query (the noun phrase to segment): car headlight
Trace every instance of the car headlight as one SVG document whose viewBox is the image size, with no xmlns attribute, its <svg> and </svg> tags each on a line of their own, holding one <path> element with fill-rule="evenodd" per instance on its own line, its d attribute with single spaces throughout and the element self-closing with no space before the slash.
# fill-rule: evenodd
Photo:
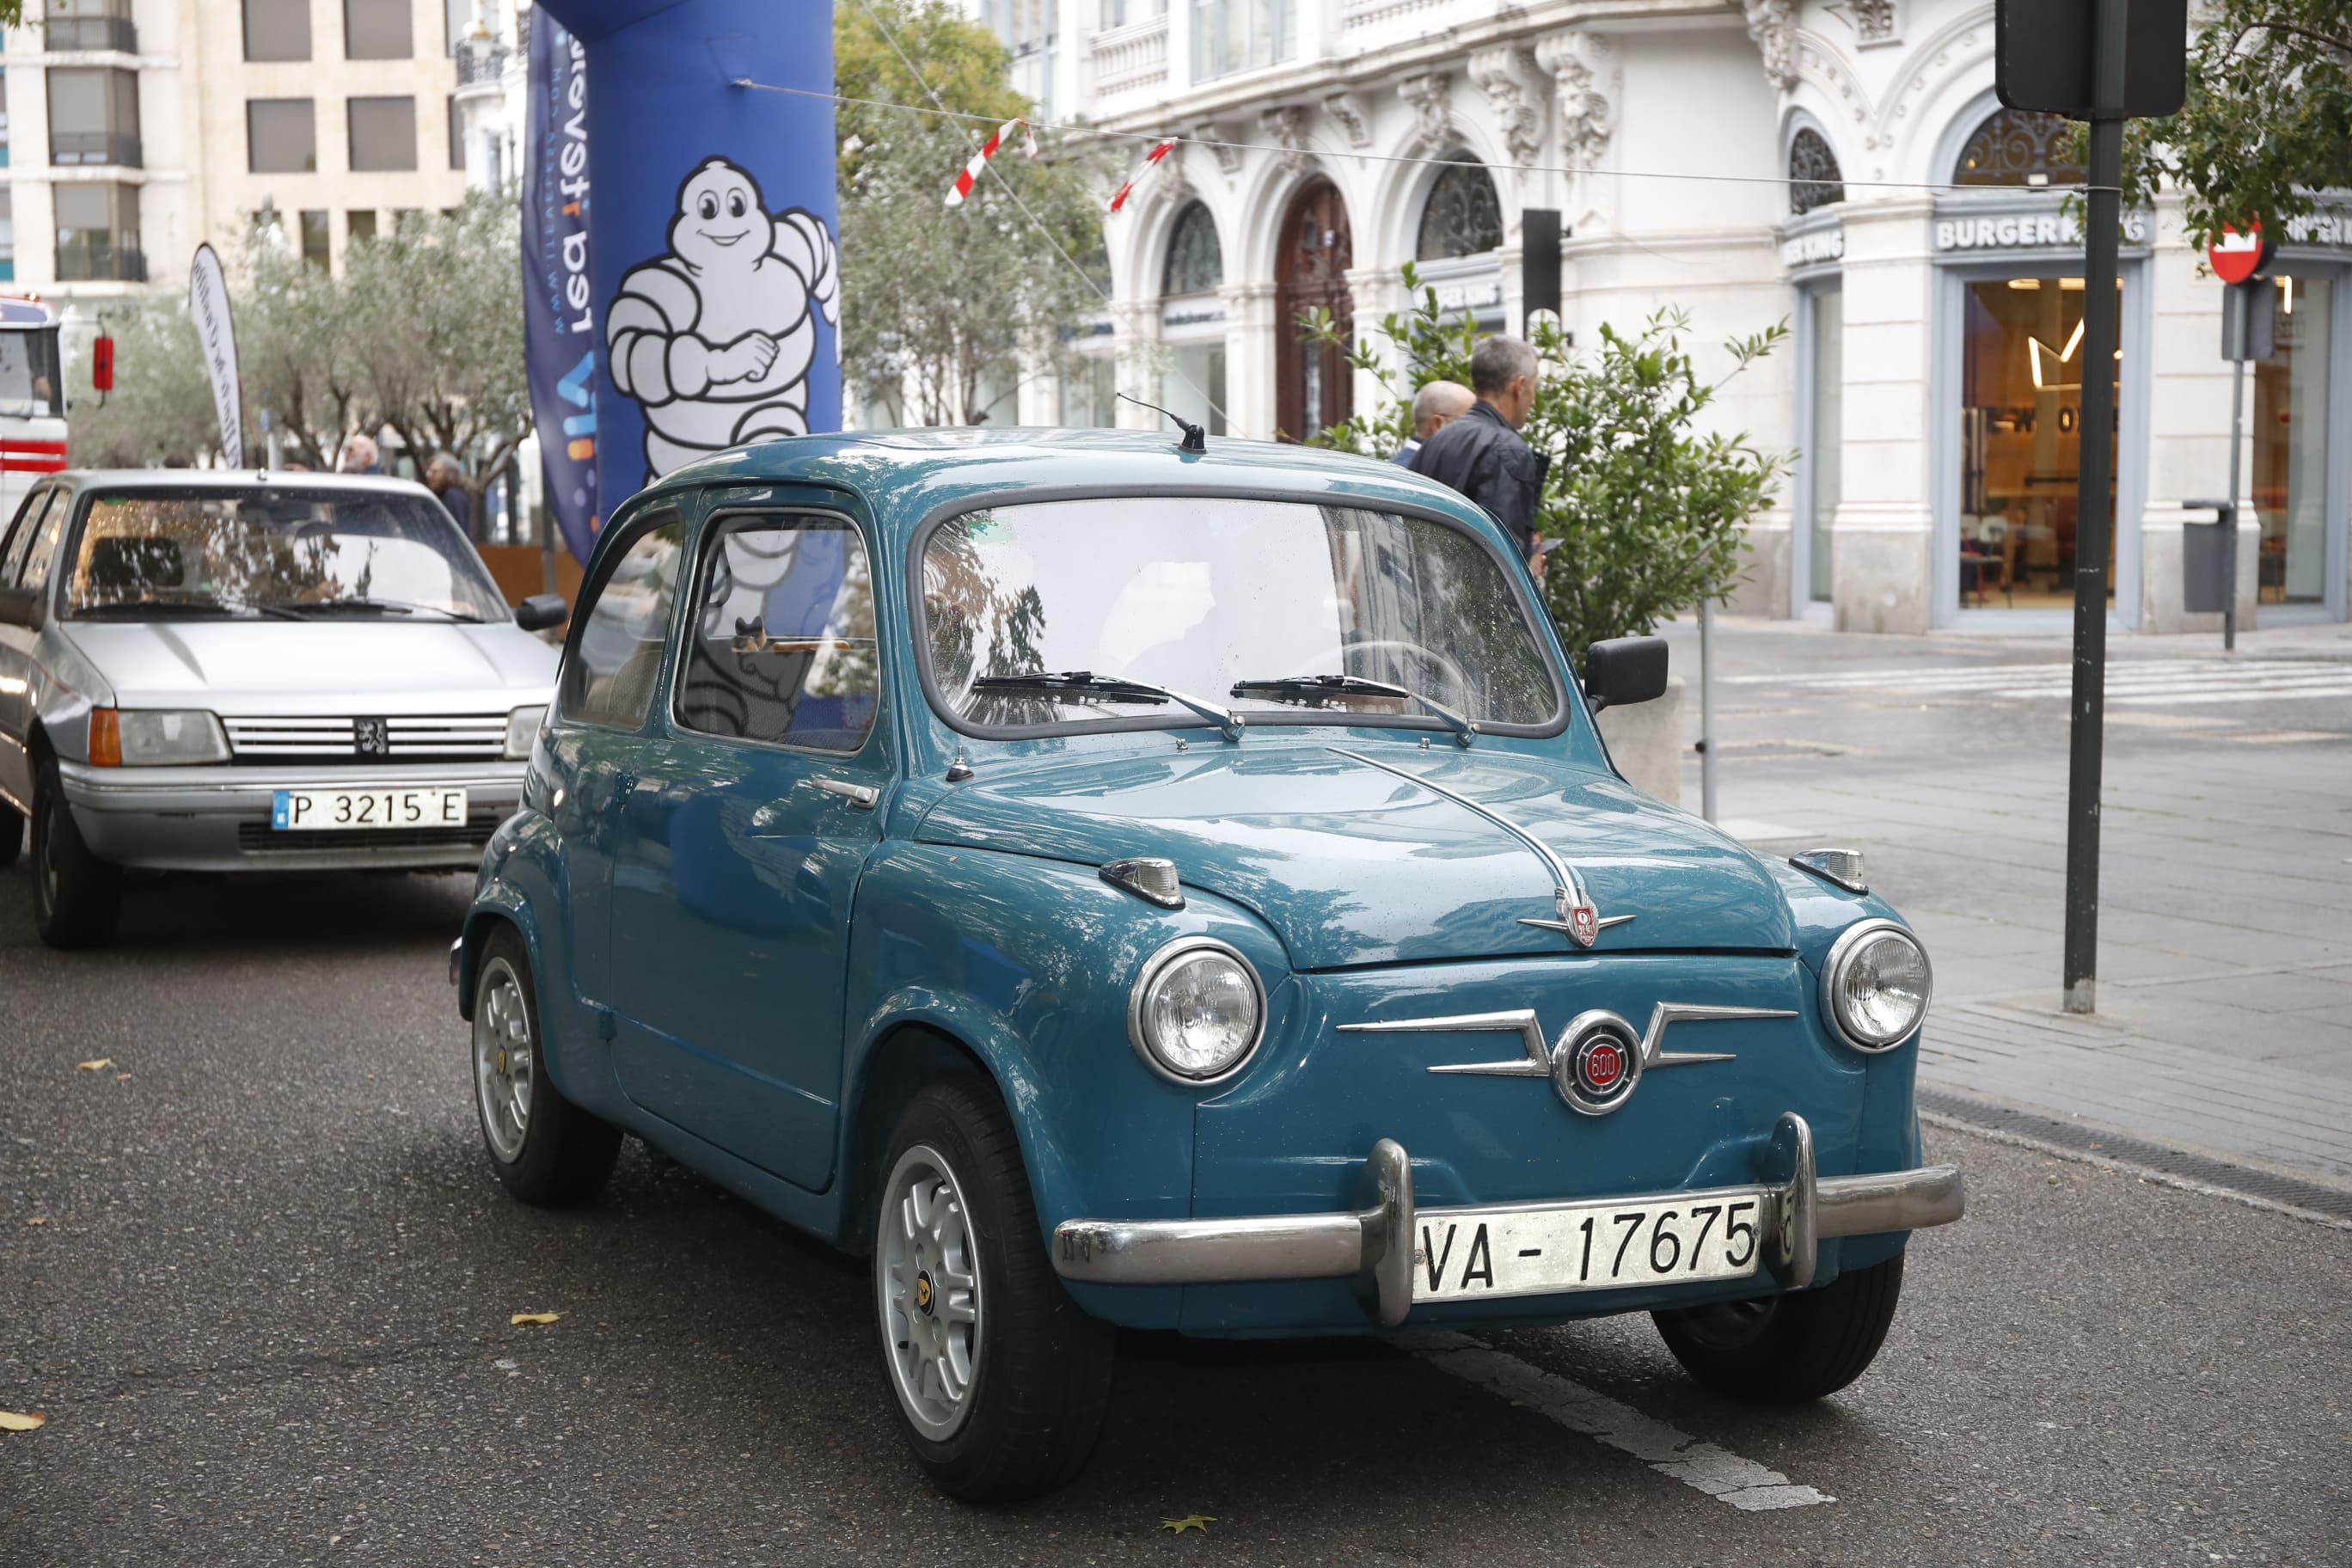
<svg viewBox="0 0 2352 1568">
<path fill-rule="evenodd" d="M 110 749 L 113 761 L 126 766 L 200 764 L 226 762 L 229 755 L 226 736 L 216 717 L 205 710 L 98 710 L 91 714 L 91 761 L 103 763 Z"/>
<path fill-rule="evenodd" d="M 1255 1048 L 1263 1033 L 1265 993 L 1255 971 L 1236 950 L 1209 938 L 1185 938 L 1163 947 L 1145 963 L 1131 989 L 1129 1012 L 1130 1039 L 1140 1057 L 1156 1071 L 1186 1085 L 1213 1083 L 1236 1072 Z"/>
<path fill-rule="evenodd" d="M 510 714 L 505 738 L 504 755 L 509 761 L 529 759 L 547 710 L 543 705 L 515 709 Z"/>
<path fill-rule="evenodd" d="M 1931 967 L 1923 948 L 1906 929 L 1891 920 L 1862 921 L 1843 933 L 1831 950 L 1822 975 L 1822 1010 L 1848 1043 L 1864 1051 L 1883 1051 L 1901 1043 L 1918 1027 L 1928 1006 L 1932 986 Z"/>
</svg>

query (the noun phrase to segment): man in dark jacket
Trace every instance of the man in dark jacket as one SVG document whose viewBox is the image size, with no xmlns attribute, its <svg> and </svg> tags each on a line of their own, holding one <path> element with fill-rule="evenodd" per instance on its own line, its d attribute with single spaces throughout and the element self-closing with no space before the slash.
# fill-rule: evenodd
<svg viewBox="0 0 2352 1568">
<path fill-rule="evenodd" d="M 1495 516 L 1512 538 L 1532 573 L 1541 574 L 1543 544 L 1537 529 L 1541 488 L 1550 459 L 1532 450 L 1517 432 L 1533 408 L 1538 366 L 1536 352 L 1521 339 L 1496 336 L 1478 342 L 1471 359 L 1472 391 L 1476 400 L 1466 413 L 1444 425 L 1423 442 L 1411 465 L 1413 471 L 1449 486 Z"/>
</svg>

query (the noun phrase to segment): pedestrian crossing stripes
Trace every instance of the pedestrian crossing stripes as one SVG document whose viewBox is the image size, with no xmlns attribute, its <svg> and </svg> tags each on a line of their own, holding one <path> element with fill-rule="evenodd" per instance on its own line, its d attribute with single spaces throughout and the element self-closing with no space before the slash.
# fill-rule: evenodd
<svg viewBox="0 0 2352 1568">
<path fill-rule="evenodd" d="M 2352 660 L 2263 658 L 2119 660 L 2106 666 L 2105 698 L 2107 704 L 2164 706 L 2352 698 Z M 2071 694 L 2072 665 L 2064 662 L 1935 668 L 1881 668 L 1795 674 L 1752 674 L 1719 678 L 1724 687 L 1769 687 L 1777 692 L 1835 694 L 2052 699 L 2063 701 Z"/>
</svg>

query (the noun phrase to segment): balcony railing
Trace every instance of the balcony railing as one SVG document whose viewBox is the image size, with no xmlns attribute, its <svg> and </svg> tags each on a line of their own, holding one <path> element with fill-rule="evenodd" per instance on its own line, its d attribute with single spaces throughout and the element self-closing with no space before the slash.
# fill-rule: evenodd
<svg viewBox="0 0 2352 1568">
<path fill-rule="evenodd" d="M 143 282 L 148 279 L 147 263 L 142 251 L 134 247 L 79 243 L 68 246 L 62 245 L 58 248 L 56 277 L 61 281 L 115 281 Z"/>
<path fill-rule="evenodd" d="M 512 52 L 502 43 L 493 42 L 489 48 L 478 51 L 469 44 L 463 45 L 457 50 L 457 81 L 460 86 L 498 85 L 505 74 Z"/>
<path fill-rule="evenodd" d="M 142 144 L 139 136 L 111 132 L 72 132 L 53 129 L 50 135 L 50 158 L 53 164 L 69 166 L 105 165 L 134 168 L 142 166 Z"/>
<path fill-rule="evenodd" d="M 1104 97 L 1165 84 L 1169 69 L 1169 16 L 1165 12 L 1123 26 L 1098 33 L 1090 40 L 1095 94 Z"/>
<path fill-rule="evenodd" d="M 137 53 L 137 35 L 134 22 L 127 16 L 50 17 L 45 24 L 47 49 L 50 51 L 116 51 L 131 54 Z"/>
</svg>

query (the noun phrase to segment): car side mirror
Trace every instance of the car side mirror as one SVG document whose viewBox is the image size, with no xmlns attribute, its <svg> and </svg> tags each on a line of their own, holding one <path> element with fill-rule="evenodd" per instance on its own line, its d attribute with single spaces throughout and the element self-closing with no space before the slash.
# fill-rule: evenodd
<svg viewBox="0 0 2352 1568">
<path fill-rule="evenodd" d="M 46 623 L 38 588 L 12 587 L 0 589 L 0 624 L 15 625 L 37 631 Z"/>
<path fill-rule="evenodd" d="M 1668 676 L 1668 646 L 1663 637 L 1635 637 L 1603 640 L 1591 644 L 1586 651 L 1584 689 L 1590 709 L 1596 714 L 1606 708 L 1646 702 L 1661 697 L 1666 689 Z"/>
<path fill-rule="evenodd" d="M 541 594 L 526 597 L 513 609 L 515 622 L 522 630 L 533 632 L 562 625 L 569 618 L 569 605 L 559 594 Z"/>
</svg>

